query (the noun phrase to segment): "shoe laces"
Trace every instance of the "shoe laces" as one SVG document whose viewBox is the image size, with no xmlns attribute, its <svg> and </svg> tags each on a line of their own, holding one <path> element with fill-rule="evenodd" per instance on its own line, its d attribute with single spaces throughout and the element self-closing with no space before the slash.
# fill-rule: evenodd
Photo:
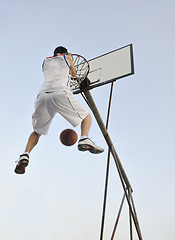
<svg viewBox="0 0 175 240">
<path fill-rule="evenodd" d="M 96 145 L 94 141 L 92 141 L 92 138 L 89 138 L 90 141 L 95 145 Z"/>
</svg>

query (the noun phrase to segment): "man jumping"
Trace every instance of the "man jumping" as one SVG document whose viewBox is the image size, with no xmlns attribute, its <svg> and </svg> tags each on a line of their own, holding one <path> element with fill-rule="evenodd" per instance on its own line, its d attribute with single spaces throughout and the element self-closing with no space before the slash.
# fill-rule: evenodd
<svg viewBox="0 0 175 240">
<path fill-rule="evenodd" d="M 20 155 L 15 169 L 15 173 L 20 174 L 25 174 L 25 169 L 29 163 L 29 155 L 31 151 L 36 145 L 41 135 L 47 135 L 49 128 L 54 117 L 58 113 L 61 115 L 74 127 L 78 126 L 81 122 L 81 135 L 80 139 L 78 143 L 78 149 L 81 151 L 89 151 L 95 154 L 102 153 L 104 149 L 95 145 L 88 137 L 91 124 L 91 116 L 87 110 L 80 104 L 71 91 L 69 84 L 70 75 L 75 78 L 76 72 L 71 55 L 65 47 L 59 46 L 54 51 L 54 55 L 45 59 L 43 63 L 43 69 L 45 80 L 40 89 L 37 98 L 35 102 L 35 110 L 32 116 L 33 128 L 34 131 L 30 134 L 24 153 Z"/>
</svg>

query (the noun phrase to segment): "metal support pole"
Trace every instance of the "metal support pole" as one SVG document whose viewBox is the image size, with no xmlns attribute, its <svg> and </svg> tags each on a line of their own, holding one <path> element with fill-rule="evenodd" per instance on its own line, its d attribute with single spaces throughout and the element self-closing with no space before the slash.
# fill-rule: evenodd
<svg viewBox="0 0 175 240">
<path fill-rule="evenodd" d="M 137 219 L 134 214 L 132 210 L 132 208 L 129 197 L 128 196 L 126 188 L 132 192 L 133 191 L 129 181 L 121 163 L 113 144 L 111 139 L 106 129 L 102 119 L 100 115 L 93 99 L 89 91 L 90 90 L 85 90 L 84 93 L 88 102 L 89 107 L 90 107 L 99 126 L 105 139 L 108 146 L 112 154 L 118 171 L 119 175 L 123 188 L 125 194 L 129 207 L 135 225 L 139 239 L 139 240 L 143 240 L 141 235 L 140 230 Z"/>
<path fill-rule="evenodd" d="M 114 227 L 111 238 L 110 240 L 113 240 L 114 238 L 114 237 L 117 227 L 119 220 L 119 219 L 123 205 L 125 197 L 125 195 L 124 193 L 122 200 L 118 213 L 116 221 Z"/>
<path fill-rule="evenodd" d="M 132 225 L 132 218 L 130 208 L 129 211 L 129 216 L 130 230 L 130 240 L 133 240 L 133 236 Z M 131 192 L 129 188 L 128 192 L 130 203 L 131 201 Z"/>
<path fill-rule="evenodd" d="M 132 195 L 133 194 L 130 194 L 131 202 L 134 214 L 135 218 L 135 221 L 138 227 L 137 232 L 138 230 L 140 237 L 141 235 L 141 240 L 142 238 L 141 229 L 140 228 L 137 215 L 135 207 L 134 202 Z"/>
<path fill-rule="evenodd" d="M 121 173 L 121 177 L 122 177 L 128 189 L 130 188 L 132 191 L 132 188 L 124 170 L 119 158 L 113 144 L 111 139 L 108 133 L 101 117 L 93 99 L 89 91 L 87 89 L 84 93 L 85 96 L 88 101 L 89 106 L 91 109 L 101 130 L 103 135 L 112 154 L 116 164 L 117 168 Z"/>
<path fill-rule="evenodd" d="M 102 216 L 101 227 L 100 236 L 100 240 L 103 240 L 104 226 L 106 210 L 106 206 L 107 194 L 108 184 L 109 174 L 110 158 L 110 150 L 108 147 L 108 152 L 107 163 L 106 172 L 105 187 L 104 194 L 103 209 Z M 108 129 L 109 120 L 111 105 L 112 98 L 113 88 L 114 83 L 112 81 L 111 86 L 110 95 L 109 99 L 108 110 L 106 122 L 106 129 Z"/>
</svg>

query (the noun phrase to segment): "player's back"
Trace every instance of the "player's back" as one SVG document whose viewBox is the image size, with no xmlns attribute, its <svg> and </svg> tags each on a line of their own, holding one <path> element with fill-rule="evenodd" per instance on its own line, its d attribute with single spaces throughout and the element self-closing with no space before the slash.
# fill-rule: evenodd
<svg viewBox="0 0 175 240">
<path fill-rule="evenodd" d="M 46 58 L 43 65 L 43 70 L 46 82 L 51 82 L 56 80 L 58 81 L 68 77 L 69 73 L 69 68 L 67 64 L 63 55 L 57 55 L 59 56 L 50 57 Z"/>
<path fill-rule="evenodd" d="M 44 83 L 43 83 L 39 92 L 54 91 L 61 89 L 67 88 L 68 87 L 69 77 L 69 67 L 64 55 L 57 55 L 59 56 L 49 57 L 44 60 L 43 67 L 43 71 L 45 79 Z"/>
</svg>

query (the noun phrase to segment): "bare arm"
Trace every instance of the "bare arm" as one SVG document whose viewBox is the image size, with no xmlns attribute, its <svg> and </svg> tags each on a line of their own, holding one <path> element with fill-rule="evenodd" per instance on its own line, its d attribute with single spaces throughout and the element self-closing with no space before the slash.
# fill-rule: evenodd
<svg viewBox="0 0 175 240">
<path fill-rule="evenodd" d="M 70 73 L 72 77 L 75 77 L 76 76 L 76 72 L 75 68 L 73 64 L 72 55 L 71 53 L 67 53 L 69 54 L 64 56 L 66 56 L 66 59 L 70 67 Z"/>
</svg>

